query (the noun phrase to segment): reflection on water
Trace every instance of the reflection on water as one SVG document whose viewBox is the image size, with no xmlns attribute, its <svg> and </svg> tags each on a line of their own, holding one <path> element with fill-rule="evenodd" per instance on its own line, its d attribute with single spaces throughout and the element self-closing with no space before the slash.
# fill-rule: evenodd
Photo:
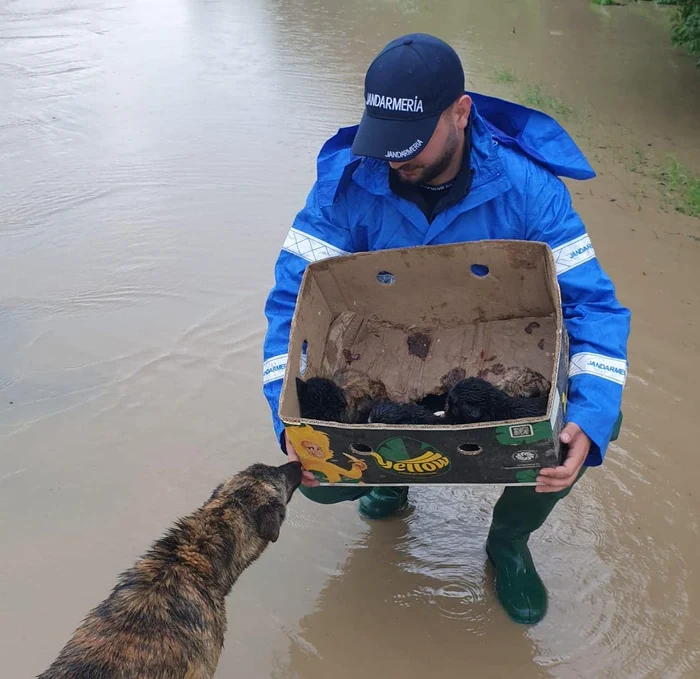
<svg viewBox="0 0 700 679">
<path fill-rule="evenodd" d="M 413 493 L 414 507 L 407 519 L 381 523 L 354 545 L 341 573 L 330 577 L 318 601 L 318 608 L 300 621 L 300 634 L 291 641 L 289 666 L 278 676 L 323 677 L 333 659 L 336 675 L 347 678 L 383 665 L 398 675 L 413 676 L 410 672 L 436 670 L 438 676 L 455 676 L 468 663 L 493 677 L 524 671 L 526 676 L 559 676 L 691 677 L 697 666 L 697 646 L 686 643 L 698 623 L 689 601 L 691 568 L 672 539 L 649 535 L 641 515 L 636 520 L 629 515 L 629 495 L 621 491 L 617 471 L 638 467 L 625 451 L 616 446 L 616 458 L 606 479 L 593 470 L 579 483 L 576 502 L 561 502 L 550 519 L 547 531 L 539 531 L 530 543 L 550 593 L 550 610 L 542 623 L 528 630 L 509 623 L 491 593 L 491 568 L 486 562 L 484 547 L 493 505 L 500 490 L 425 489 Z M 662 519 L 671 523 L 676 507 L 669 501 Z M 647 597 L 659 588 L 660 600 L 655 607 Z M 342 654 L 342 649 L 359 649 L 363 652 Z"/>
<path fill-rule="evenodd" d="M 651 3 L 608 9 L 548 0 L 439 2 L 435 0 L 185 0 L 120 3 L 109 0 L 15 0 L 0 7 L 0 536 L 5 549 L 0 571 L 0 642 L 8 676 L 31 676 L 44 668 L 88 609 L 104 596 L 118 574 L 171 520 L 197 506 L 223 477 L 255 459 L 279 460 L 259 380 L 264 304 L 279 247 L 314 178 L 314 158 L 321 143 L 340 126 L 356 123 L 361 111 L 364 70 L 378 49 L 397 34 L 421 29 L 451 40 L 464 57 L 470 88 L 508 95 L 492 78 L 495 68 L 513 68 L 522 83 L 538 84 L 574 109 L 570 124 L 586 148 L 595 150 L 599 180 L 571 187 L 603 261 L 633 313 L 632 365 L 623 435 L 602 469 L 591 471 L 531 542 L 552 598 L 549 616 L 532 630 L 510 624 L 494 599 L 483 547 L 498 488 L 416 489 L 408 516 L 371 525 L 359 519 L 353 506 L 320 507 L 296 497 L 283 538 L 243 577 L 229 599 L 230 625 L 219 673 L 251 677 L 402 676 L 504 676 L 509 669 L 523 677 L 689 677 L 698 671 L 698 582 L 690 576 L 699 555 L 693 445 L 687 430 L 697 402 L 689 388 L 699 378 L 696 298 L 698 253 L 692 220 L 660 212 L 630 192 L 634 177 L 607 152 L 615 146 L 647 144 L 698 167 L 697 120 L 700 86 L 692 61 L 669 49 L 662 11 Z"/>
</svg>

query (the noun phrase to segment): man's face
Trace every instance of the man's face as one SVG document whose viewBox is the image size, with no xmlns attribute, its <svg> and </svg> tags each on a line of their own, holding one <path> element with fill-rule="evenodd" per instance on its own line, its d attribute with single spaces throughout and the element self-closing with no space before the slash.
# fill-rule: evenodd
<svg viewBox="0 0 700 679">
<path fill-rule="evenodd" d="M 440 118 L 432 137 L 418 156 L 406 162 L 389 162 L 390 167 L 395 170 L 400 180 L 414 185 L 427 184 L 447 170 L 452 160 L 460 147 L 460 140 L 463 136 L 468 119 L 472 101 L 466 95 L 444 112 Z"/>
</svg>

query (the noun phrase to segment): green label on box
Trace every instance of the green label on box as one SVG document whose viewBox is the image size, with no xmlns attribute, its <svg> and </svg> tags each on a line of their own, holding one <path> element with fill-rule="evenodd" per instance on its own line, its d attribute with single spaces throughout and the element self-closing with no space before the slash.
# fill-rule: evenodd
<svg viewBox="0 0 700 679">
<path fill-rule="evenodd" d="M 501 426 L 496 428 L 496 437 L 498 442 L 504 445 L 511 445 L 528 444 L 552 438 L 553 434 L 551 423 L 547 421 L 543 422 L 529 423 Z"/>
<path fill-rule="evenodd" d="M 378 446 L 376 451 L 369 454 L 379 466 L 386 470 L 405 476 L 432 476 L 445 473 L 450 469 L 450 459 L 433 446 L 412 438 L 402 437 L 394 437 L 384 441 Z"/>
</svg>

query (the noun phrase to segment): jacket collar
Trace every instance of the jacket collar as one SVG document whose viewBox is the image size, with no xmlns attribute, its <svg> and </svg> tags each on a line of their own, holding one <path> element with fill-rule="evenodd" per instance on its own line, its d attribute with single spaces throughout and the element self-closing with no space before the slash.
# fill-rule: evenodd
<svg viewBox="0 0 700 679">
<path fill-rule="evenodd" d="M 478 112 L 473 105 L 471 124 L 472 128 L 471 163 L 474 174 L 470 191 L 467 197 L 468 204 L 478 203 L 479 194 L 483 192 L 483 188 L 495 181 L 505 179 L 505 174 L 502 162 L 496 151 L 497 143 Z M 352 174 L 352 180 L 370 193 L 379 196 L 384 196 L 392 194 L 389 181 L 389 166 L 386 161 L 370 158 L 359 158 L 355 156 L 354 161 L 360 160 Z M 509 182 L 506 188 L 510 188 Z"/>
<path fill-rule="evenodd" d="M 341 129 L 323 145 L 317 160 L 317 193 L 320 206 L 330 206 L 349 183 L 353 182 L 371 194 L 377 196 L 395 196 L 391 189 L 389 181 L 389 164 L 383 160 L 353 155 L 351 147 L 358 125 Z M 471 189 L 465 200 L 447 210 L 450 214 L 455 208 L 470 209 L 488 200 L 511 187 L 504 171 L 502 162 L 497 153 L 497 142 L 473 103 L 472 105 L 472 129 L 471 166 L 474 173 Z"/>
<path fill-rule="evenodd" d="M 475 174 L 471 192 L 465 204 L 483 195 L 481 189 L 494 183 L 508 184 L 497 149 L 498 145 L 511 148 L 559 176 L 582 180 L 594 177 L 595 173 L 582 152 L 570 136 L 557 121 L 543 113 L 508 101 L 467 91 L 472 100 L 473 128 L 473 145 L 471 159 Z M 351 148 L 358 126 L 340 128 L 337 134 L 326 142 L 318 157 L 318 195 L 322 205 L 330 205 L 351 180 L 373 195 L 387 195 L 391 193 L 388 180 L 388 167 L 385 161 L 353 156 Z"/>
</svg>

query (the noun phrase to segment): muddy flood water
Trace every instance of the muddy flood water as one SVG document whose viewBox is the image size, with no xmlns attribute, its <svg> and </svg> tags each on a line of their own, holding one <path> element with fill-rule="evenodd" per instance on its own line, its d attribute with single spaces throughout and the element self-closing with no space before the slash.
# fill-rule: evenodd
<svg viewBox="0 0 700 679">
<path fill-rule="evenodd" d="M 0 12 L 0 674 L 8 679 L 32 677 L 46 668 L 88 610 L 106 595 L 120 573 L 176 518 L 196 508 L 222 479 L 253 461 L 281 462 L 260 383 L 264 307 L 278 250 L 315 177 L 315 155 L 327 135 L 360 119 L 364 70 L 379 48 L 398 34 L 416 30 L 434 33 L 454 44 L 464 61 L 470 89 L 521 100 L 537 98 L 572 131 L 599 173 L 593 181 L 568 183 L 600 258 L 633 316 L 624 428 L 602 467 L 591 470 L 530 543 L 550 596 L 550 613 L 532 629 L 510 623 L 496 601 L 483 547 L 498 486 L 412 490 L 408 515 L 374 524 L 361 520 L 353 504 L 322 507 L 295 496 L 281 537 L 239 581 L 228 600 L 229 629 L 217 677 L 333 679 L 356 677 L 547 677 L 700 677 L 700 468 L 697 443 L 700 372 L 700 220 L 675 212 L 657 174 L 669 153 L 697 173 L 700 169 L 700 78 L 691 59 L 669 46 L 668 10 L 648 2 L 601 9 L 584 0 L 140 0 L 2 0 Z"/>
</svg>

